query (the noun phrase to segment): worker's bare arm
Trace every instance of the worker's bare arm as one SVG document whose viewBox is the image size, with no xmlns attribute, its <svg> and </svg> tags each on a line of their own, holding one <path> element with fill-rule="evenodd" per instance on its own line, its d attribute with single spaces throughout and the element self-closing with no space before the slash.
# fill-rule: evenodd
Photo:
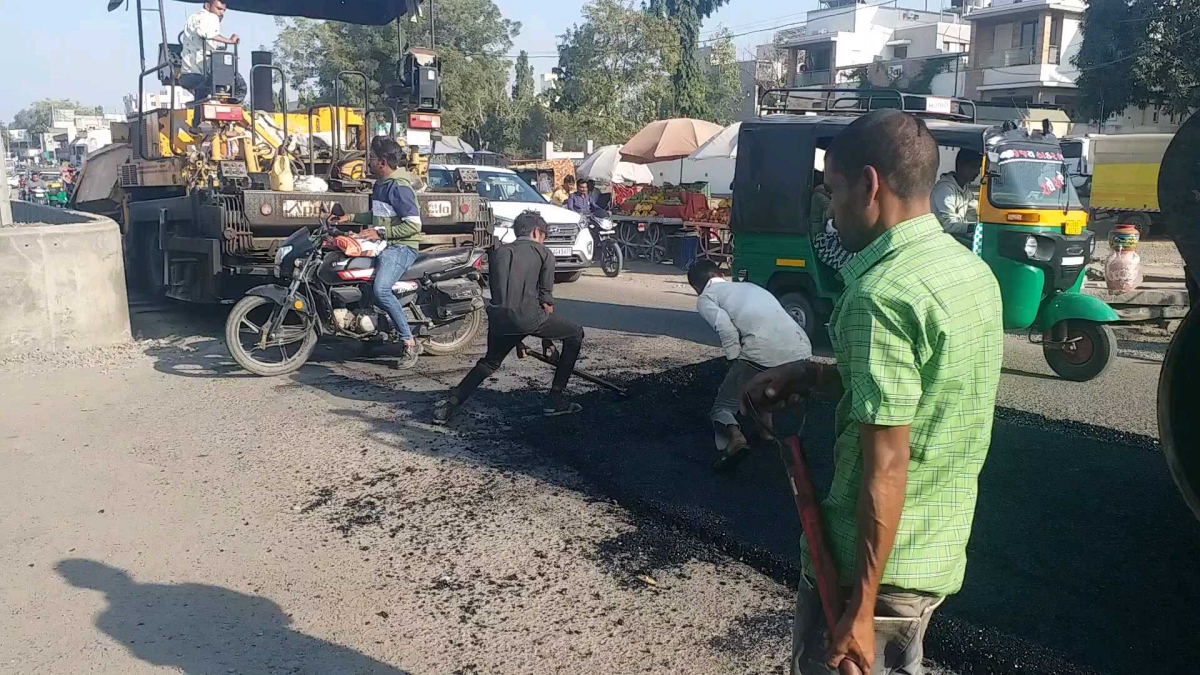
<svg viewBox="0 0 1200 675">
<path fill-rule="evenodd" d="M 893 545 L 904 505 L 910 450 L 909 441 L 910 427 L 859 424 L 859 442 L 862 453 L 863 470 L 857 501 L 857 542 L 855 574 L 845 612 L 832 634 L 829 666 L 836 669 L 842 660 L 848 658 L 869 673 L 875 653 L 874 636 L 874 611 L 884 569 Z"/>
<path fill-rule="evenodd" d="M 743 399 L 747 398 L 760 410 L 773 410 L 785 406 L 793 399 L 801 399 L 815 397 L 838 399 L 842 393 L 842 383 L 836 366 L 812 361 L 802 360 L 769 369 L 755 376 L 746 386 L 743 391 Z"/>
</svg>

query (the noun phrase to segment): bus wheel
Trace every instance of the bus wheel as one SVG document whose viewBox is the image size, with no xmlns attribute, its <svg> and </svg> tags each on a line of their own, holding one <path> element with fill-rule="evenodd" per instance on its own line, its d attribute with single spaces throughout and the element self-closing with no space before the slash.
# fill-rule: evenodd
<svg viewBox="0 0 1200 675">
<path fill-rule="evenodd" d="M 1085 382 L 1097 378 L 1107 370 L 1115 359 L 1117 348 L 1117 338 L 1111 326 L 1087 320 L 1066 320 L 1065 342 L 1061 343 L 1048 341 L 1043 342 L 1044 355 L 1048 364 L 1054 372 L 1064 379 L 1077 382 Z M 1051 335 L 1062 335 L 1061 330 L 1052 330 Z M 1061 324 L 1054 328 L 1061 329 Z"/>
<path fill-rule="evenodd" d="M 1121 217 L 1118 224 L 1125 224 L 1134 226 L 1138 229 L 1141 241 L 1149 239 L 1152 229 L 1152 219 L 1150 215 L 1142 212 L 1127 213 Z"/>
<path fill-rule="evenodd" d="M 780 296 L 779 301 L 785 310 L 805 332 L 811 340 L 819 323 L 810 301 L 805 293 L 799 292 L 790 292 Z"/>
</svg>

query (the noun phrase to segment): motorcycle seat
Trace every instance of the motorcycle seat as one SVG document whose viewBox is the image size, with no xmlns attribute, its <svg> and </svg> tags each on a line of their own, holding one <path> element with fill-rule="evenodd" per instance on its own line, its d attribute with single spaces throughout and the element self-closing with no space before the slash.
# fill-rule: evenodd
<svg viewBox="0 0 1200 675">
<path fill-rule="evenodd" d="M 443 271 L 467 264 L 470 260 L 473 248 L 468 247 L 421 253 L 412 265 L 401 278 L 401 280 L 408 281 L 418 280 L 426 275 Z"/>
</svg>

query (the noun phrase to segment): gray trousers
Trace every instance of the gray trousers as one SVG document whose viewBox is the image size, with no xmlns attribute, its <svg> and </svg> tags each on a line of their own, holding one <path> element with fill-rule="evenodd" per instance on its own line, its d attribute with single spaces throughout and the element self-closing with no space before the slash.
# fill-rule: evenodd
<svg viewBox="0 0 1200 675">
<path fill-rule="evenodd" d="M 718 451 L 724 451 L 730 441 L 722 432 L 723 426 L 738 425 L 736 416 L 740 409 L 742 389 L 756 375 L 762 372 L 766 369 L 747 360 L 737 359 L 730 363 L 729 371 L 719 388 L 709 416 L 714 426 L 715 440 Z"/>
<path fill-rule="evenodd" d="M 910 592 L 890 587 L 882 587 L 878 596 L 875 614 L 876 655 L 871 675 L 923 675 L 923 641 L 932 614 L 945 598 Z M 792 675 L 838 675 L 825 665 L 829 646 L 829 639 L 818 592 L 807 578 L 802 577 L 797 599 L 793 638 Z"/>
</svg>

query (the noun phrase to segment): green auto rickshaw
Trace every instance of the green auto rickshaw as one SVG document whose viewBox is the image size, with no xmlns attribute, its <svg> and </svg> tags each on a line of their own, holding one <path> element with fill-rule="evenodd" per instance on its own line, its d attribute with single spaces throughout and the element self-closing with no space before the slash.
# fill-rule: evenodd
<svg viewBox="0 0 1200 675">
<path fill-rule="evenodd" d="M 743 123 L 739 136 L 731 229 L 734 234 L 734 278 L 755 283 L 772 291 L 810 336 L 826 323 L 844 286 L 833 263 L 823 260 L 819 248 L 828 234 L 809 224 L 815 172 L 823 169 L 823 149 L 851 121 L 868 110 L 891 107 L 922 116 L 940 146 L 943 166 L 953 167 L 957 151 L 970 148 L 984 157 L 977 212 L 980 221 L 973 236 L 962 242 L 986 260 L 1000 284 L 1005 330 L 1025 332 L 1042 345 L 1047 363 L 1061 378 L 1083 382 L 1101 375 L 1116 357 L 1117 344 L 1111 324 L 1120 318 L 1103 300 L 1081 293 L 1086 267 L 1091 262 L 1095 245 L 1094 234 L 1086 228 L 1087 215 L 1073 189 L 1056 140 L 1033 137 L 1018 129 L 975 124 L 973 102 L 912 95 L 889 90 L 789 89 L 764 92 L 763 109 L 771 113 Z M 781 107 L 768 104 L 770 96 L 786 101 Z M 805 108 L 792 107 L 798 99 Z"/>
</svg>

